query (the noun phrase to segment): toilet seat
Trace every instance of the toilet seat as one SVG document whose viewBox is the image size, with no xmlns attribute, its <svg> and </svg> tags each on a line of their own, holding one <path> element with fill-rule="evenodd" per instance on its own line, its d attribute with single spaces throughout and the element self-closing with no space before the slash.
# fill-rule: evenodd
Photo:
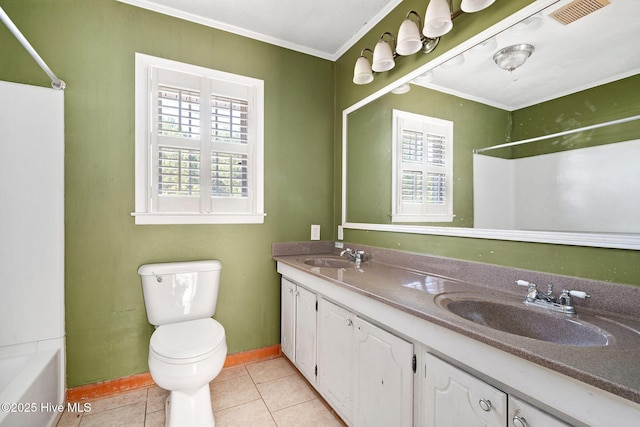
<svg viewBox="0 0 640 427">
<path fill-rule="evenodd" d="M 225 347 L 226 356 L 225 333 L 223 326 L 212 318 L 207 318 L 159 326 L 151 336 L 150 345 L 150 352 L 159 359 L 171 363 L 193 363 L 211 356 L 218 348 Z"/>
</svg>

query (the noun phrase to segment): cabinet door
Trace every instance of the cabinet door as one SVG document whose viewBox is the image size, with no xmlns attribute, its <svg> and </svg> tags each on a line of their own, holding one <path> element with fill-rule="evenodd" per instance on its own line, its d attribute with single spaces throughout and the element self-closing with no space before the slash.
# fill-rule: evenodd
<svg viewBox="0 0 640 427">
<path fill-rule="evenodd" d="M 353 343 L 353 315 L 347 310 L 320 297 L 318 315 L 319 320 L 318 327 L 318 388 L 328 402 L 348 423 L 351 419 L 352 415 L 351 381 L 352 377 Z"/>
<path fill-rule="evenodd" d="M 316 294 L 302 287 L 297 286 L 296 297 L 295 326 L 295 364 L 306 378 L 311 382 L 315 382 L 316 350 L 316 325 L 317 321 L 316 300 Z"/>
<path fill-rule="evenodd" d="M 424 406 L 424 425 L 428 427 L 448 427 L 471 426 L 506 427 L 507 413 L 507 395 L 503 392 L 451 365 L 427 353 L 425 357 L 425 375 L 424 394 L 421 402 Z"/>
<path fill-rule="evenodd" d="M 281 344 L 282 352 L 293 362 L 295 362 L 295 299 L 296 285 L 289 281 L 283 278 L 281 282 Z"/>
<path fill-rule="evenodd" d="M 570 425 L 563 422 L 535 407 L 512 396 L 508 396 L 509 408 L 508 426 L 513 427 L 570 427 Z"/>
<path fill-rule="evenodd" d="M 354 320 L 355 332 L 354 389 L 354 407 L 353 426 L 381 426 L 408 427 L 412 426 L 413 400 L 413 371 L 412 367 L 413 353 L 413 345 L 357 317 Z"/>
</svg>

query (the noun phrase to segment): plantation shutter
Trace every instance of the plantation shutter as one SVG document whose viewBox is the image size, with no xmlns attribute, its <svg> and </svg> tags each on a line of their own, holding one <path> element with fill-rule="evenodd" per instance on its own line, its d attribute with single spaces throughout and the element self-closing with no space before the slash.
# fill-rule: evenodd
<svg viewBox="0 0 640 427">
<path fill-rule="evenodd" d="M 254 153 L 255 130 L 251 130 L 251 121 L 255 119 L 255 112 L 250 111 L 251 90 L 240 85 L 152 67 L 153 101 L 154 109 L 152 129 L 152 180 L 151 203 L 155 212 L 191 212 L 242 213 L 251 212 L 253 201 L 251 195 L 253 184 L 251 171 Z"/>
<path fill-rule="evenodd" d="M 392 215 L 394 222 L 417 222 L 448 221 L 452 220 L 452 123 L 446 121 L 394 110 L 395 170 L 394 203 Z"/>
</svg>

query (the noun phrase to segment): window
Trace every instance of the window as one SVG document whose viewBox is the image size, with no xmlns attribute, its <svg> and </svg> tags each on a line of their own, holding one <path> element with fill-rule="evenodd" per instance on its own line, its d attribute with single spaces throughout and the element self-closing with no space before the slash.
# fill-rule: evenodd
<svg viewBox="0 0 640 427">
<path fill-rule="evenodd" d="M 393 193 L 392 222 L 453 222 L 453 205 L 452 201 L 453 189 L 452 171 L 453 133 L 453 122 L 397 110 L 393 110 Z"/>
<path fill-rule="evenodd" d="M 136 224 L 204 224 L 227 223 L 263 223 L 263 81 L 255 79 L 136 53 L 136 208 L 133 214 Z"/>
</svg>

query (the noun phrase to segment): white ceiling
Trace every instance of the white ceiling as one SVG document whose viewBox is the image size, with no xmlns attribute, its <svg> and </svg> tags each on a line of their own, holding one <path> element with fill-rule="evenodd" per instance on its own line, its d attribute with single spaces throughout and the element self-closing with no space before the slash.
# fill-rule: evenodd
<svg viewBox="0 0 640 427">
<path fill-rule="evenodd" d="M 329 60 L 336 60 L 403 0 L 118 0 L 118 1 L 259 40 Z"/>
<path fill-rule="evenodd" d="M 640 0 L 610 0 L 610 4 L 567 25 L 562 24 L 548 15 L 571 1 L 561 0 L 534 16 L 540 19 L 540 27 L 525 24 L 517 25 L 500 33 L 485 44 L 480 44 L 462 54 L 463 64 L 454 65 L 452 60 L 435 69 L 430 76 L 430 82 L 422 85 L 510 111 L 532 105 L 602 84 L 640 73 L 640 49 L 637 44 L 640 39 Z M 492 59 L 495 52 L 505 47 L 520 43 L 532 44 L 536 49 L 525 64 L 512 72 L 500 69 Z M 640 93 L 628 95 L 640 98 Z"/>
</svg>

